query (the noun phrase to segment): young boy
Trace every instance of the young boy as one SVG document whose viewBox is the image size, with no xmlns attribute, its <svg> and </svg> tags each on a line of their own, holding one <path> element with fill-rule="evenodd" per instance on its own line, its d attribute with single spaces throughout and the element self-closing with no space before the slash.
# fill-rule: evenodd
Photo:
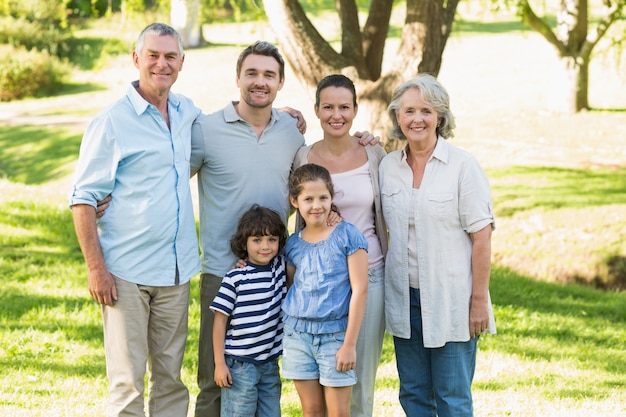
<svg viewBox="0 0 626 417">
<path fill-rule="evenodd" d="M 221 416 L 226 417 L 246 415 L 255 415 L 259 417 L 277 417 L 281 416 L 280 407 L 281 384 L 277 359 L 282 353 L 283 328 L 281 306 L 287 292 L 284 257 L 279 254 L 284 247 L 287 237 L 286 228 L 279 214 L 269 209 L 255 205 L 240 218 L 235 235 L 230 242 L 233 253 L 241 259 L 246 259 L 246 265 L 232 270 L 224 277 L 217 295 L 209 308 L 215 313 L 213 335 L 215 369 L 214 380 L 221 389 Z"/>
</svg>

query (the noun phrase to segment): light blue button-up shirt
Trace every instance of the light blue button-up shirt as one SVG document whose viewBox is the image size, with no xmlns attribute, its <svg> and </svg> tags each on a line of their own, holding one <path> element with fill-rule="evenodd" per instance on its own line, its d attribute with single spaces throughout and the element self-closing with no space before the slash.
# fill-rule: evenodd
<svg viewBox="0 0 626 417">
<path fill-rule="evenodd" d="M 157 108 L 140 96 L 136 89 L 138 82 L 133 82 L 125 96 L 100 113 L 89 125 L 82 140 L 73 189 L 69 198 L 69 205 L 87 204 L 95 207 L 97 201 L 111 194 L 113 198 L 104 216 L 98 220 L 98 233 L 105 261 L 109 272 L 126 281 L 149 286 L 171 286 L 188 282 L 200 269 L 198 245 L 189 184 L 192 123 L 200 113 L 191 100 L 183 96 L 170 93 L 168 100 L 169 128 Z"/>
</svg>

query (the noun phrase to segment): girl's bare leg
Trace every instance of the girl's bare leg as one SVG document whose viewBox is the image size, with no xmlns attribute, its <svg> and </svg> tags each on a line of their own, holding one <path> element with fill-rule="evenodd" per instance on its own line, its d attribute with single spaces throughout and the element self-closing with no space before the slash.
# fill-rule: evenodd
<svg viewBox="0 0 626 417">
<path fill-rule="evenodd" d="M 324 388 L 320 384 L 318 380 L 294 380 L 294 384 L 301 401 L 302 407 L 303 417 L 324 417 L 325 415 Z"/>
<path fill-rule="evenodd" d="M 325 401 L 328 412 L 328 417 L 350 417 L 350 399 L 352 391 L 352 386 L 345 387 L 324 387 L 324 391 Z"/>
</svg>

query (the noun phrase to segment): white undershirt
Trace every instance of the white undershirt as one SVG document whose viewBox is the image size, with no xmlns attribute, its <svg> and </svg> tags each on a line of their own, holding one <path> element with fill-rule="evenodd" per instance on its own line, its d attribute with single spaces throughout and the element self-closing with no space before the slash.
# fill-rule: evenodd
<svg viewBox="0 0 626 417">
<path fill-rule="evenodd" d="M 418 259 L 415 220 L 415 208 L 417 207 L 417 203 L 420 190 L 417 188 L 412 188 L 411 201 L 409 212 L 408 248 L 408 266 L 409 284 L 410 288 L 419 289 L 419 280 Z"/>
</svg>

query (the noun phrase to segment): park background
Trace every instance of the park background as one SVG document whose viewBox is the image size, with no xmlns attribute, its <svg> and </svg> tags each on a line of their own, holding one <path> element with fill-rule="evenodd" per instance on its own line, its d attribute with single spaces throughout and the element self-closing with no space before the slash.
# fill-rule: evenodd
<svg viewBox="0 0 626 417">
<path fill-rule="evenodd" d="M 444 53 L 439 79 L 449 91 L 458 125 L 452 143 L 473 153 L 487 171 L 491 181 L 497 218 L 493 242 L 492 294 L 499 334 L 481 338 L 474 387 L 476 416 L 599 416 L 626 415 L 626 266 L 626 75 L 610 53 L 599 51 L 590 65 L 590 111 L 571 114 L 559 112 L 562 75 L 556 51 L 536 33 L 525 29 L 513 12 L 488 13 L 482 3 L 460 3 L 455 24 Z M 104 415 L 106 386 L 99 310 L 86 290 L 86 271 L 75 237 L 65 197 L 71 186 L 71 175 L 84 127 L 96 112 L 124 94 L 129 82 L 138 76 L 128 53 L 109 57 L 94 70 L 72 70 L 72 87 L 57 95 L 0 103 L 0 275 L 5 279 L 0 291 L 0 415 L 9 417 Z M 276 40 L 268 23 L 259 21 L 209 24 L 203 28 L 210 45 L 186 51 L 185 65 L 173 90 L 191 97 L 205 112 L 215 111 L 239 96 L 235 83 L 235 61 L 242 48 L 258 39 Z M 391 339 L 387 336 L 378 376 L 375 416 L 402 416 L 397 399 L 398 384 Z M 299 83 L 289 67 L 286 82 L 275 103 L 301 109 L 308 123 L 307 144 L 320 139 L 321 132 L 313 111 L 313 91 Z M 182 376 L 191 392 L 193 410 L 199 314 L 198 277 L 193 279 L 189 339 Z M 133 41 L 148 19 L 111 17 L 96 24 L 85 33 Z M 284 382 L 283 415 L 299 416 L 299 402 L 291 384 Z M 354 128 L 367 129 L 368 114 L 361 113 Z M 316 21 L 332 25 L 332 17 L 321 14 Z M 389 53 L 394 53 L 394 39 L 390 39 Z"/>
</svg>

